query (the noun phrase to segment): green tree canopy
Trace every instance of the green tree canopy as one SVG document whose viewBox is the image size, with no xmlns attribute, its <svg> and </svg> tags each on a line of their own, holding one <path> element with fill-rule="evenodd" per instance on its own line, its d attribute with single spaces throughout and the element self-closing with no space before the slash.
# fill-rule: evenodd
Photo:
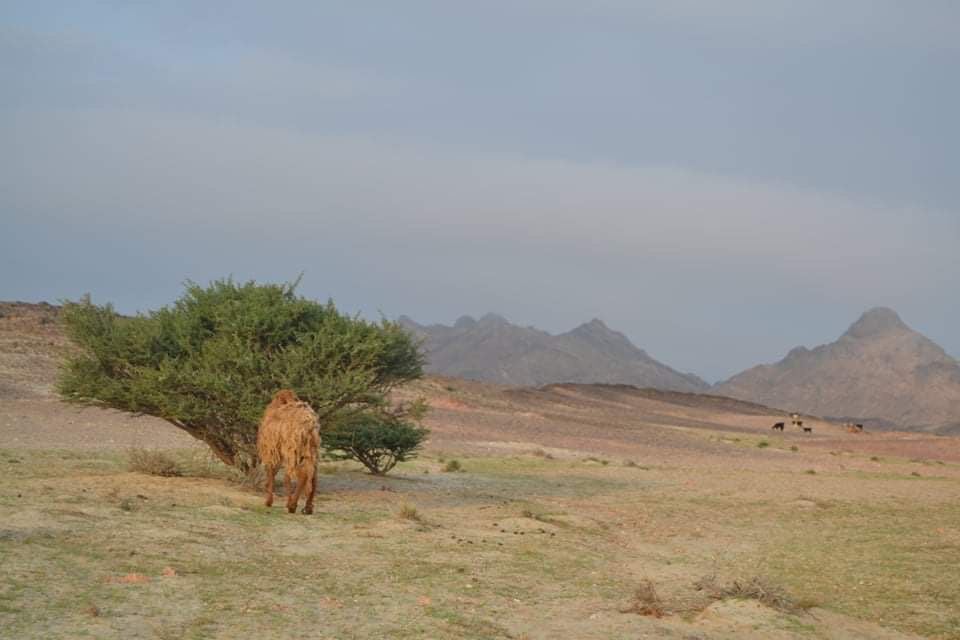
<svg viewBox="0 0 960 640">
<path fill-rule="evenodd" d="M 206 443 L 223 462 L 247 470 L 257 464 L 255 449 L 256 431 L 264 409 L 277 389 L 290 388 L 312 405 L 326 425 L 355 413 L 381 413 L 386 411 L 387 395 L 394 387 L 421 377 L 424 358 L 417 343 L 399 324 L 388 321 L 372 322 L 340 313 L 331 302 L 321 304 L 295 295 L 296 283 L 283 285 L 248 283 L 238 284 L 228 279 L 212 282 L 207 288 L 188 282 L 185 293 L 173 305 L 133 317 L 119 316 L 110 305 L 97 306 L 87 297 L 76 303 L 65 303 L 63 316 L 68 335 L 80 349 L 66 360 L 57 390 L 67 400 L 158 416 Z"/>
</svg>

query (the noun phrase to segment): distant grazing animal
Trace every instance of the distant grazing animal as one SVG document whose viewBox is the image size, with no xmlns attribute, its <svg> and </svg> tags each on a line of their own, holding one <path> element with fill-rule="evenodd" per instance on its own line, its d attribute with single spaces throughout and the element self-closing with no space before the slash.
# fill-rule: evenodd
<svg viewBox="0 0 960 640">
<path fill-rule="evenodd" d="M 275 475 L 281 465 L 285 472 L 284 481 L 287 497 L 287 511 L 295 514 L 301 493 L 306 489 L 306 498 L 302 513 L 309 514 L 313 513 L 313 504 L 316 487 L 316 469 L 319 441 L 319 420 L 310 405 L 300 400 L 294 391 L 285 389 L 277 392 L 265 411 L 258 430 L 257 449 L 259 457 L 265 466 L 266 476 L 266 507 L 272 507 Z M 296 477 L 296 488 L 294 493 L 291 484 Z"/>
<path fill-rule="evenodd" d="M 771 428 L 774 430 L 778 430 L 783 431 L 785 427 L 785 423 L 783 422 L 776 422 Z"/>
<path fill-rule="evenodd" d="M 791 424 L 794 426 L 802 426 L 802 422 L 800 419 L 800 414 L 796 413 L 792 413 L 791 416 Z"/>
<path fill-rule="evenodd" d="M 855 434 L 863 433 L 863 425 L 861 424 L 847 423 L 846 428 L 847 432 Z"/>
<path fill-rule="evenodd" d="M 812 427 L 803 427 L 803 431 L 806 433 L 812 433 L 813 429 Z"/>
<path fill-rule="evenodd" d="M 803 427 L 803 423 L 804 424 L 802 420 L 797 420 L 794 424 L 798 427 Z"/>
</svg>

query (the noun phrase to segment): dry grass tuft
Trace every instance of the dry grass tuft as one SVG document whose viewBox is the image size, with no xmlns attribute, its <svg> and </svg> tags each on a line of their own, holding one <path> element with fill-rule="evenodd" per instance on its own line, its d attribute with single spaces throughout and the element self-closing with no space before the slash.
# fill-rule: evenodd
<svg viewBox="0 0 960 640">
<path fill-rule="evenodd" d="M 184 475 L 182 468 L 178 462 L 165 452 L 159 450 L 140 448 L 131 448 L 128 452 L 128 467 L 131 471 L 166 477 L 178 477 Z"/>
<path fill-rule="evenodd" d="M 419 523 L 423 523 L 424 521 L 422 516 L 414 506 L 409 504 L 403 504 L 398 511 L 397 515 L 400 519 L 407 520 Z"/>
<path fill-rule="evenodd" d="M 803 606 L 791 597 L 783 587 L 762 576 L 755 576 L 747 580 L 735 580 L 725 585 L 718 582 L 717 577 L 712 575 L 703 577 L 694 584 L 695 588 L 703 593 L 712 600 L 739 599 L 748 599 L 755 600 L 771 608 L 781 612 L 795 614 L 806 610 Z"/>
<path fill-rule="evenodd" d="M 631 613 L 658 618 L 664 617 L 667 613 L 662 600 L 659 595 L 652 581 L 648 579 L 644 579 L 636 589 L 633 599 L 627 606 L 620 609 L 620 613 Z"/>
<path fill-rule="evenodd" d="M 443 469 L 444 472 L 462 472 L 463 468 L 461 464 L 458 460 L 454 459 L 447 462 Z"/>
</svg>

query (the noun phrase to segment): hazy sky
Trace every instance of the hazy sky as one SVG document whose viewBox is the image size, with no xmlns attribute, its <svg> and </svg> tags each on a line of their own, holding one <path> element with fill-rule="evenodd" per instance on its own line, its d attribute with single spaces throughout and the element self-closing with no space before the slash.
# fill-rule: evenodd
<svg viewBox="0 0 960 640">
<path fill-rule="evenodd" d="M 305 272 L 300 292 L 370 316 L 407 314 L 425 324 L 496 311 L 516 322 L 559 332 L 597 316 L 669 365 L 717 380 L 754 364 L 778 360 L 793 346 L 831 341 L 868 306 L 893 306 L 909 324 L 960 356 L 960 4 L 951 0 L 667 0 L 406 2 L 4 2 L 0 0 L 0 299 L 54 300 L 90 294 L 127 312 L 154 308 L 177 298 L 186 278 L 201 282 L 231 274 L 240 280 L 285 281 Z"/>
</svg>

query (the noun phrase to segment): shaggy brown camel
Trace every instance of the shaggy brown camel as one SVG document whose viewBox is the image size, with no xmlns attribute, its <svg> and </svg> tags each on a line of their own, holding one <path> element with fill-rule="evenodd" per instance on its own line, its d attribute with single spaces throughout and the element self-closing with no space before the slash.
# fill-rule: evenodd
<svg viewBox="0 0 960 640">
<path fill-rule="evenodd" d="M 266 506 L 272 507 L 275 475 L 282 465 L 285 472 L 284 481 L 287 497 L 287 511 L 295 514 L 301 493 L 306 489 L 306 498 L 302 513 L 310 515 L 313 511 L 313 504 L 316 487 L 316 469 L 319 441 L 319 419 L 308 403 L 300 401 L 294 391 L 285 389 L 277 392 L 265 411 L 258 430 L 257 447 L 259 457 L 265 466 L 266 476 Z M 290 485 L 296 476 L 296 491 Z"/>
</svg>

